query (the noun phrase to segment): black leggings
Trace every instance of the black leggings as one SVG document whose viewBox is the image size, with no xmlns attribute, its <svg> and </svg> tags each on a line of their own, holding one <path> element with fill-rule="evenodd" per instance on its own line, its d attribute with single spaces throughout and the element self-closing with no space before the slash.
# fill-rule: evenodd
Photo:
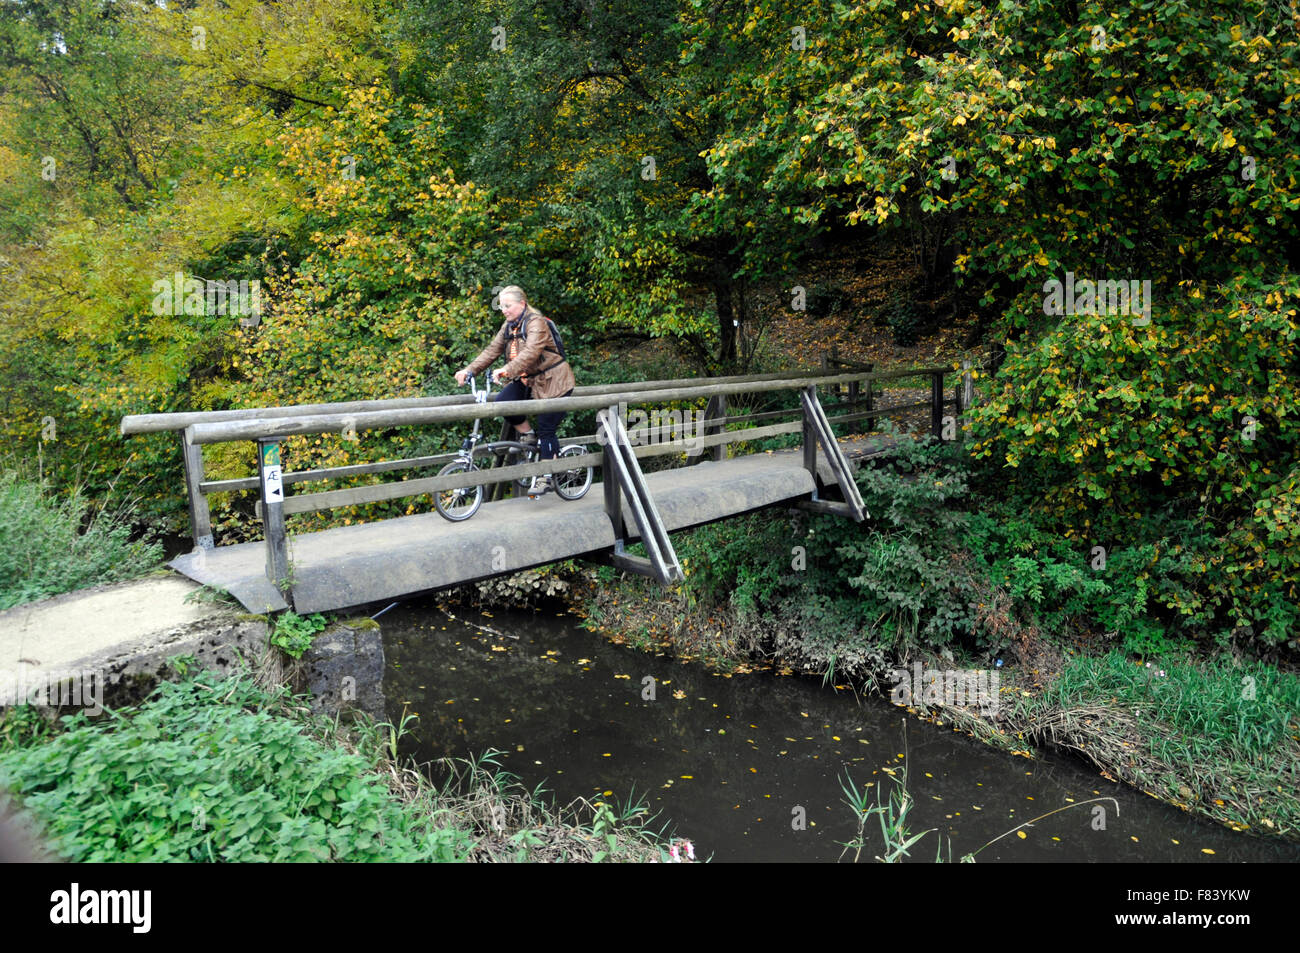
<svg viewBox="0 0 1300 953">
<path fill-rule="evenodd" d="M 539 458 L 543 460 L 553 459 L 558 453 L 559 444 L 556 432 L 567 412 L 552 412 L 537 415 L 536 427 L 538 435 Z M 505 386 L 493 401 L 514 401 L 532 398 L 531 389 L 525 386 L 516 379 Z M 515 427 L 526 420 L 525 416 L 506 416 L 505 421 Z M 571 388 L 567 393 L 559 396 L 569 396 L 574 392 Z"/>
</svg>

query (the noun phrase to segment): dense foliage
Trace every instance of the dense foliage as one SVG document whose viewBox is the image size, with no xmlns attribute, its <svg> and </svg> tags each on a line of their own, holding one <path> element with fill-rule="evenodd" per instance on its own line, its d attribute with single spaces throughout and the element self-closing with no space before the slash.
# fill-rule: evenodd
<svg viewBox="0 0 1300 953">
<path fill-rule="evenodd" d="M 369 761 L 324 745 L 307 735 L 302 725 L 274 713 L 276 699 L 246 682 L 203 674 L 180 683 L 162 682 L 155 696 L 131 717 L 92 721 L 79 714 L 53 739 L 0 754 L 0 784 L 43 824 L 53 850 L 71 861 L 454 861 L 463 857 L 474 839 L 468 831 L 432 825 L 430 818 L 403 810 Z"/>
<path fill-rule="evenodd" d="M 741 621 L 754 622 L 783 654 L 861 672 L 877 672 L 918 651 L 960 652 L 983 662 L 1017 658 L 1027 639 L 1085 643 L 1095 637 L 1116 641 L 1128 652 L 1151 658 L 1191 646 L 1191 636 L 1217 637 L 1223 642 L 1251 643 L 1213 611 L 1204 555 L 1215 544 L 1213 529 L 1181 513 L 1156 513 L 1124 533 L 1125 544 L 1107 552 L 1046 531 L 1014 504 L 989 503 L 972 489 L 972 464 L 960 447 L 929 439 L 903 442 L 888 457 L 858 471 L 857 483 L 871 517 L 864 528 L 836 517 L 790 518 L 763 512 L 696 530 L 682 537 L 677 549 L 690 566 L 687 584 L 693 600 L 733 607 Z"/>
<path fill-rule="evenodd" d="M 1100 547 L 1130 578 L 1105 582 L 1152 608 L 1148 642 L 1177 622 L 1186 632 L 1276 650 L 1300 627 L 1299 429 L 1300 61 L 1295 7 L 1269 0 L 1071 2 L 988 0 L 654 0 L 648 2 L 361 0 L 204 0 L 167 7 L 114 0 L 12 0 L 0 29 L 0 261 L 0 367 L 4 440 L 23 455 L 42 452 L 56 488 L 83 478 L 97 495 L 119 471 L 145 487 L 145 516 L 177 528 L 184 518 L 176 440 L 160 435 L 119 441 L 122 414 L 441 393 L 494 327 L 493 287 L 521 283 L 577 344 L 668 338 L 695 369 L 736 366 L 736 332 L 759 311 L 787 308 L 794 284 L 816 288 L 814 241 L 854 232 L 886 236 L 909 247 L 925 293 L 975 308 L 998 365 L 967 422 L 971 490 L 1023 517 L 1043 559 L 1064 565 Z M 304 469 L 448 448 L 453 434 L 433 429 L 291 440 L 286 465 Z M 157 285 L 175 277 L 261 283 L 262 312 L 252 321 L 202 306 L 159 308 Z M 862 582 L 891 632 L 920 627 L 919 605 Z M 247 493 L 216 497 L 216 531 L 232 539 L 254 531 Z M 970 592 L 942 605 L 929 584 L 930 637 L 971 622 Z M 206 451 L 211 477 L 247 476 L 252 448 L 231 443 Z M 931 330 L 896 292 L 888 321 L 903 344 Z M 304 518 L 290 529 L 404 512 L 403 502 Z M 874 557 L 898 565 L 935 557 L 911 542 Z"/>
</svg>

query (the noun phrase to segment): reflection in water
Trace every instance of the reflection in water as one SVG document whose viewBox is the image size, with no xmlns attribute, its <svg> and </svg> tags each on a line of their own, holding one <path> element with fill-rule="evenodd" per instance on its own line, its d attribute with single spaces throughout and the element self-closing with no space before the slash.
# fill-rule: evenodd
<svg viewBox="0 0 1300 953">
<path fill-rule="evenodd" d="M 607 643 L 560 613 L 456 611 L 459 616 L 502 633 L 494 634 L 448 618 L 431 599 L 398 606 L 383 617 L 389 718 L 400 718 L 404 706 L 420 715 L 409 752 L 421 760 L 503 750 L 502 765 L 532 787 L 542 782 L 561 802 L 613 792 L 616 798 L 640 797 L 715 860 L 836 860 L 857 828 L 840 788 L 846 770 L 859 785 L 870 782 L 887 797 L 894 786 L 884 768 L 906 777 L 915 802 L 909 822 L 914 832 L 935 828 L 955 860 L 1024 822 L 1069 804 L 1107 795 L 1118 800 L 1119 812 L 1105 801 L 1103 818 L 1089 805 L 1055 814 L 981 851 L 980 861 L 1298 861 L 1300 846 L 1238 834 L 1108 781 L 1073 763 L 1028 760 L 999 752 L 949 729 L 916 720 L 881 700 L 823 688 L 819 679 L 757 674 L 730 678 Z M 931 833 L 913 848 L 913 859 L 932 862 L 939 843 Z M 878 821 L 871 819 L 864 859 L 881 851 Z"/>
</svg>

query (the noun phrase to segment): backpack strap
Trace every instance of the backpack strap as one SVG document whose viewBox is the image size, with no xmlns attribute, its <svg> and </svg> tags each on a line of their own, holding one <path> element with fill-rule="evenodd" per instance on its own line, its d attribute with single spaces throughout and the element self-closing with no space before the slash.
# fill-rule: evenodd
<svg viewBox="0 0 1300 953">
<path fill-rule="evenodd" d="M 547 329 L 550 343 L 543 346 L 543 350 L 551 352 L 558 355 L 558 359 L 525 375 L 521 375 L 521 380 L 534 379 L 565 362 L 567 359 L 563 352 L 556 346 L 555 334 L 550 325 L 550 319 L 545 319 L 548 323 Z M 537 313 L 528 308 L 511 330 L 508 326 L 507 338 L 522 338 L 525 342 L 527 339 L 527 321 Z"/>
<path fill-rule="evenodd" d="M 561 355 L 561 363 L 564 359 L 564 355 L 556 345 L 555 335 L 551 328 L 549 319 L 543 319 L 547 321 L 547 329 L 550 340 L 549 344 L 543 346 L 543 349 Z M 530 309 L 521 317 L 522 333 L 526 341 L 527 329 L 527 321 L 529 317 L 537 314 Z M 557 366 L 553 364 L 549 366 Z"/>
</svg>

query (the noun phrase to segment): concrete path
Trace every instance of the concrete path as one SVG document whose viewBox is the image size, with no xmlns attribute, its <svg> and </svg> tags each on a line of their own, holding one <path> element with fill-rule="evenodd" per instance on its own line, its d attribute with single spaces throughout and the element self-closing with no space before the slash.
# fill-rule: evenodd
<svg viewBox="0 0 1300 953">
<path fill-rule="evenodd" d="M 228 606 L 183 602 L 186 595 L 200 587 L 189 580 L 170 574 L 152 576 L 129 582 L 82 590 L 15 607 L 0 614 L 0 704 L 12 704 L 15 683 L 30 685 L 71 672 L 94 672 L 122 671 L 126 659 L 160 662 L 173 655 L 195 652 L 198 643 L 218 632 L 237 630 L 246 624 Z"/>
</svg>

